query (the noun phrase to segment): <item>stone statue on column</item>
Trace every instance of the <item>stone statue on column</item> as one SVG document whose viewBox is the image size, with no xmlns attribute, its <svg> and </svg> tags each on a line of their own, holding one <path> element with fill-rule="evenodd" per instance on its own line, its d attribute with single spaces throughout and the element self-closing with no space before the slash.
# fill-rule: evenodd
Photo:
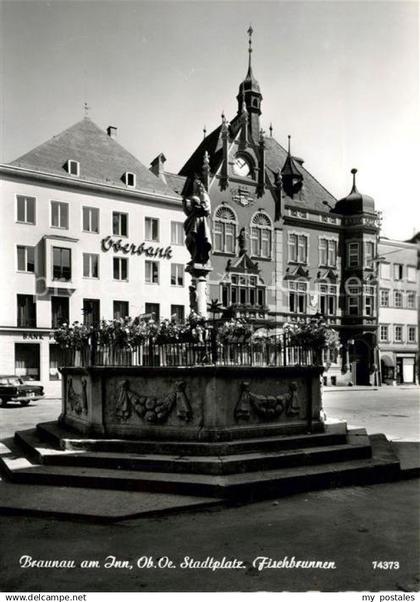
<svg viewBox="0 0 420 602">
<path fill-rule="evenodd" d="M 211 237 L 211 232 L 208 223 L 208 219 L 211 212 L 211 207 L 210 198 L 206 189 L 200 180 L 196 179 L 194 183 L 193 192 L 192 196 L 183 200 L 183 205 L 184 211 L 187 217 L 184 223 L 184 228 L 186 237 L 185 242 L 187 248 L 191 256 L 191 259 L 188 263 L 186 269 L 191 275 L 192 279 L 192 289 L 190 292 L 190 302 L 193 298 L 196 302 L 191 304 L 191 309 L 198 312 L 201 316 L 207 318 L 207 275 L 212 269 L 210 262 L 210 253 L 212 248 Z"/>
<path fill-rule="evenodd" d="M 185 242 L 191 257 L 190 265 L 198 264 L 205 265 L 209 262 L 209 254 L 212 247 L 210 230 L 207 221 L 211 211 L 210 198 L 201 181 L 197 179 L 194 183 L 193 194 L 190 198 L 184 199 L 183 205 L 187 218 L 184 223 L 184 228 L 186 236 Z"/>
</svg>

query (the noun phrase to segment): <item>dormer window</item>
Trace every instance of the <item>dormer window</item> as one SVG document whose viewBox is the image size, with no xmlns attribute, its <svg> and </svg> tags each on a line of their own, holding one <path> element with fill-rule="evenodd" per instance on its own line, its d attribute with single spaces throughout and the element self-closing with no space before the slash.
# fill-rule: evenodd
<svg viewBox="0 0 420 602">
<path fill-rule="evenodd" d="M 67 171 L 70 175 L 78 177 L 80 174 L 80 164 L 78 161 L 72 160 L 68 160 L 67 165 Z"/>
<path fill-rule="evenodd" d="M 133 173 L 128 171 L 124 173 L 123 178 L 124 183 L 129 187 L 130 187 L 134 188 L 136 185 L 136 175 Z"/>
</svg>

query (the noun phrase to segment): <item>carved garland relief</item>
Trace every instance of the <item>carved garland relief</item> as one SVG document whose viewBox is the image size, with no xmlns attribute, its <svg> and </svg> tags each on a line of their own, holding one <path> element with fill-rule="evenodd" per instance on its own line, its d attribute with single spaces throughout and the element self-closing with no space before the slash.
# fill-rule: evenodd
<svg viewBox="0 0 420 602">
<path fill-rule="evenodd" d="M 120 385 L 118 392 L 115 398 L 115 407 L 114 414 L 117 419 L 122 422 L 126 422 L 135 414 L 146 422 L 153 424 L 160 424 L 165 423 L 175 407 L 178 418 L 186 422 L 190 421 L 192 417 L 192 412 L 190 403 L 186 395 L 185 390 L 186 384 L 184 380 L 176 381 L 173 390 L 168 393 L 165 397 L 161 398 L 151 395 L 141 395 L 130 389 L 130 385 L 128 380 L 123 380 Z"/>
<path fill-rule="evenodd" d="M 235 419 L 249 419 L 253 413 L 262 418 L 269 419 L 275 419 L 283 415 L 290 417 L 298 416 L 300 411 L 296 403 L 296 396 L 297 386 L 296 382 L 289 383 L 289 392 L 278 396 L 254 394 L 250 390 L 250 382 L 243 381 L 241 384 L 241 390 L 238 402 L 235 408 Z"/>
</svg>

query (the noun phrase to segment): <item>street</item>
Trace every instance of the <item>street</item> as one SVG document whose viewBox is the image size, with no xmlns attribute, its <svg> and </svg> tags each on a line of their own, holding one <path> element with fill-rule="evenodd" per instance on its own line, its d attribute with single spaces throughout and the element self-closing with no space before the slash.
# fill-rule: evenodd
<svg viewBox="0 0 420 602">
<path fill-rule="evenodd" d="M 420 388 L 388 387 L 382 387 L 377 390 L 360 390 L 351 387 L 347 390 L 324 389 L 323 405 L 328 421 L 343 420 L 347 422 L 349 427 L 361 427 L 366 428 L 369 434 L 382 433 L 386 435 L 388 439 L 398 441 L 420 441 Z"/>
</svg>

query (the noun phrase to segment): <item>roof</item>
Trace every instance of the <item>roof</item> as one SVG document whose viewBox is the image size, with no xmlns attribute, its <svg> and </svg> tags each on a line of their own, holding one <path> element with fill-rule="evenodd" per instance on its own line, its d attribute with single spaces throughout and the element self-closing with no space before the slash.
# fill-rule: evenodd
<svg viewBox="0 0 420 602">
<path fill-rule="evenodd" d="M 359 192 L 356 186 L 356 177 L 357 169 L 354 168 L 350 171 L 353 175 L 353 184 L 350 194 L 337 202 L 337 210 L 344 215 L 348 215 L 364 213 L 375 213 L 374 199 L 368 195 Z"/>
<path fill-rule="evenodd" d="M 293 165 L 297 172 L 303 175 L 303 185 L 298 195 L 293 198 L 285 197 L 285 203 L 306 209 L 312 209 L 325 212 L 335 205 L 337 199 L 320 184 L 300 163 L 298 168 L 293 161 Z M 178 173 L 185 178 L 201 174 L 205 150 L 209 153 L 210 167 L 212 174 L 216 172 L 222 161 L 221 125 L 208 135 L 200 144 Z M 274 182 L 275 173 L 281 172 L 289 153 L 272 137 L 265 137 L 265 162 L 270 181 Z M 238 125 L 238 115 L 230 123 L 231 135 L 235 135 Z M 297 160 L 294 156 L 291 160 Z M 299 163 L 303 160 L 299 159 Z"/>
<path fill-rule="evenodd" d="M 418 231 L 412 238 L 404 242 L 416 244 L 420 244 L 420 231 Z"/>
<path fill-rule="evenodd" d="M 194 175 L 200 175 L 202 170 L 204 155 L 205 151 L 207 151 L 209 155 L 210 167 L 211 172 L 215 173 L 221 161 L 222 157 L 221 153 L 222 149 L 221 130 L 222 126 L 220 125 L 208 135 L 205 137 L 181 169 L 179 175 L 190 177 L 194 177 Z"/>
<path fill-rule="evenodd" d="M 77 180 L 85 180 L 101 184 L 112 185 L 128 190 L 122 179 L 123 174 L 127 171 L 136 174 L 136 186 L 129 189 L 139 191 L 165 195 L 175 196 L 173 190 L 147 168 L 130 153 L 98 126 L 89 117 L 84 117 L 82 120 L 10 163 L 10 165 L 50 174 L 63 176 Z M 80 162 L 80 176 L 70 176 L 65 168 L 68 159 Z"/>
<path fill-rule="evenodd" d="M 165 172 L 165 177 L 167 182 L 171 189 L 177 193 L 177 194 L 182 195 L 187 178 L 184 176 L 167 172 Z"/>
<path fill-rule="evenodd" d="M 323 186 L 319 183 L 317 179 L 313 176 L 300 164 L 298 170 L 302 174 L 303 178 L 302 188 L 299 193 L 292 198 L 285 196 L 285 203 L 310 210 L 311 209 L 324 212 L 328 211 L 336 203 L 337 199 Z M 265 137 L 266 157 L 266 167 L 271 171 L 270 180 L 274 181 L 274 174 L 280 171 L 286 162 L 288 155 L 287 150 L 280 145 L 273 137 Z"/>
</svg>

